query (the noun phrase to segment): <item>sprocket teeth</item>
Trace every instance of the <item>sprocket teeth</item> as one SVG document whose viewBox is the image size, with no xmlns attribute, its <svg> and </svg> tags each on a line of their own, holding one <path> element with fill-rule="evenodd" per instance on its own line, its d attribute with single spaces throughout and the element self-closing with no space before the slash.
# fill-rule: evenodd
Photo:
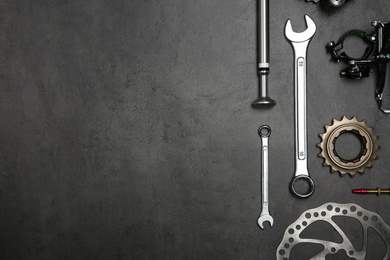
<svg viewBox="0 0 390 260">
<path fill-rule="evenodd" d="M 339 172 L 342 177 L 348 174 L 353 178 L 357 172 L 364 174 L 365 172 L 365 168 L 373 168 L 372 161 L 378 158 L 375 152 L 381 148 L 375 143 L 380 137 L 373 134 L 374 127 L 368 127 L 366 124 L 367 120 L 358 121 L 356 115 L 349 119 L 344 114 L 340 122 L 336 119 L 332 120 L 333 124 L 331 126 L 325 125 L 325 133 L 318 134 L 322 141 L 316 145 L 322 149 L 318 156 L 324 158 L 323 166 L 330 166 L 330 173 Z M 328 148 L 327 143 L 335 143 L 338 137 L 346 132 L 350 132 L 352 131 L 358 133 L 358 138 L 360 134 L 361 142 L 368 152 L 360 155 L 360 160 L 356 161 L 349 161 L 341 158 L 332 150 Z M 371 140 L 371 142 L 364 142 L 363 140 Z"/>
<path fill-rule="evenodd" d="M 344 172 L 340 172 L 340 176 L 343 177 L 344 177 L 346 173 Z M 335 172 L 337 171 L 332 171 Z"/>
<path fill-rule="evenodd" d="M 323 166 L 331 166 L 325 161 L 323 164 Z M 331 170 L 331 172 L 332 172 L 332 171 Z"/>
</svg>

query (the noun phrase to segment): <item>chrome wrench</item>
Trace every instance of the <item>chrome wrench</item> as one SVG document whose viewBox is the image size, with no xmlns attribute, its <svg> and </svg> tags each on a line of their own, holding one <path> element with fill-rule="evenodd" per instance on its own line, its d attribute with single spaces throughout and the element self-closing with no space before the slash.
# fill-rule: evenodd
<svg viewBox="0 0 390 260">
<path fill-rule="evenodd" d="M 313 181 L 309 174 L 307 164 L 307 148 L 306 103 L 306 72 L 307 64 L 306 59 L 308 46 L 311 39 L 314 35 L 316 31 L 316 26 L 313 20 L 306 14 L 305 17 L 307 28 L 304 32 L 297 33 L 292 30 L 291 21 L 288 20 L 285 27 L 285 36 L 291 44 L 294 50 L 295 84 L 295 165 L 295 174 L 291 184 L 291 190 L 293 194 L 301 198 L 305 198 L 310 196 L 314 193 L 315 186 Z M 307 182 L 309 186 L 306 192 L 297 191 L 295 184 L 302 180 Z"/>
<path fill-rule="evenodd" d="M 258 133 L 261 138 L 262 148 L 262 170 L 261 168 L 262 176 L 262 209 L 259 217 L 257 221 L 260 228 L 264 229 L 263 223 L 265 222 L 269 222 L 271 227 L 273 226 L 273 219 L 269 212 L 268 205 L 269 207 L 268 180 L 268 138 L 271 134 L 271 130 L 269 126 L 265 125 L 264 125 L 259 128 Z"/>
</svg>

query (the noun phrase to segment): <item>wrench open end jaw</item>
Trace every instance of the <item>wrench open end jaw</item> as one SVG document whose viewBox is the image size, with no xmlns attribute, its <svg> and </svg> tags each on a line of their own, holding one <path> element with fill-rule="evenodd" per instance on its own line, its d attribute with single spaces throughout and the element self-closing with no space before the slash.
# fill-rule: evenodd
<svg viewBox="0 0 390 260">
<path fill-rule="evenodd" d="M 303 42 L 308 40 L 312 38 L 314 35 L 316 31 L 316 26 L 313 20 L 307 15 L 305 15 L 305 17 L 307 28 L 304 32 L 297 33 L 292 30 L 291 21 L 289 20 L 288 19 L 285 28 L 285 35 L 288 40 L 292 42 Z"/>
<path fill-rule="evenodd" d="M 258 224 L 261 229 L 264 229 L 264 225 L 262 225 L 266 222 L 270 222 L 269 223 L 272 228 L 274 222 L 272 216 L 268 214 L 266 215 L 261 215 L 258 219 Z"/>
</svg>

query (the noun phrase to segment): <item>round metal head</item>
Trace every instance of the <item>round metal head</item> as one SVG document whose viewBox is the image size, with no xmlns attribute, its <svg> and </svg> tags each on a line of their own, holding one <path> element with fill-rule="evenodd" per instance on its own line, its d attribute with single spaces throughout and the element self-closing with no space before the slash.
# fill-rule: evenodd
<svg viewBox="0 0 390 260">
<path fill-rule="evenodd" d="M 292 42 L 303 42 L 308 40 L 312 38 L 314 35 L 316 31 L 316 26 L 313 20 L 307 15 L 305 15 L 305 17 L 307 28 L 304 32 L 297 33 L 292 30 L 291 21 L 289 20 L 288 19 L 285 28 L 285 35 L 288 40 Z"/>
</svg>

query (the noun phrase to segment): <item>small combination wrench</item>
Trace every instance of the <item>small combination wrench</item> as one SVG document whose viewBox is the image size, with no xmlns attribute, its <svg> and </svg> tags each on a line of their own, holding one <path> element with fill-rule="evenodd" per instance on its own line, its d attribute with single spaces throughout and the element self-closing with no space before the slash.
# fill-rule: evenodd
<svg viewBox="0 0 390 260">
<path fill-rule="evenodd" d="M 307 48 L 311 39 L 314 35 L 316 31 L 316 26 L 313 20 L 306 14 L 305 17 L 307 28 L 304 32 L 297 33 L 292 30 L 291 21 L 288 20 L 285 27 L 285 36 L 291 44 L 294 50 L 295 84 L 295 165 L 295 174 L 291 184 L 291 190 L 293 194 L 301 198 L 305 198 L 311 196 L 314 192 L 315 186 L 313 181 L 309 174 L 307 166 L 307 148 L 306 103 L 306 75 L 307 61 L 306 63 Z M 308 190 L 305 192 L 299 191 L 295 188 L 295 184 L 302 180 L 307 182 L 309 186 Z"/>
<path fill-rule="evenodd" d="M 268 138 L 271 134 L 271 130 L 269 126 L 264 125 L 259 128 L 258 133 L 261 138 L 262 148 L 262 153 L 261 151 L 262 159 L 262 166 L 261 170 L 262 174 L 262 209 L 259 217 L 257 221 L 258 224 L 261 229 L 265 229 L 264 228 L 263 222 L 269 222 L 272 228 L 274 222 L 272 217 L 269 213 L 269 208 L 268 210 L 269 205 L 268 182 Z"/>
</svg>

